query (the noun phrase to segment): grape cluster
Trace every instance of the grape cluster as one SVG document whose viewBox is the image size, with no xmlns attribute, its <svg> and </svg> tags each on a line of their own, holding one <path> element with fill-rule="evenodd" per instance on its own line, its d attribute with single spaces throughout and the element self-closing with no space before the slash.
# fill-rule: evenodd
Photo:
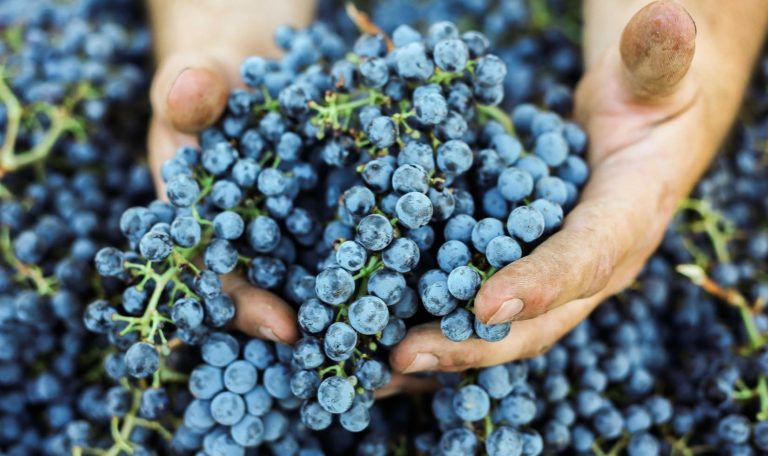
<svg viewBox="0 0 768 456">
<path fill-rule="evenodd" d="M 192 370 L 189 379 L 189 391 L 194 398 L 186 407 L 183 416 L 183 424 L 174 435 L 171 446 L 175 451 L 182 452 L 200 450 L 208 454 L 242 455 L 250 448 L 269 445 L 275 455 L 301 451 L 319 450 L 317 441 L 306 432 L 289 432 L 298 422 L 296 411 L 302 402 L 292 394 L 294 383 L 290 379 L 292 351 L 288 346 L 255 339 L 250 340 L 241 347 L 240 341 L 227 333 L 213 332 L 201 346 L 202 363 Z M 312 406 L 303 406 L 300 414 L 312 413 Z"/>
<path fill-rule="evenodd" d="M 416 1 L 399 0 L 380 2 L 363 0 L 354 2 L 361 10 L 370 12 L 371 20 L 384 31 L 390 34 L 408 18 L 407 24 L 414 28 L 424 30 L 431 24 L 442 21 L 452 21 L 462 25 L 462 29 L 481 31 L 496 54 L 507 64 L 507 73 L 504 79 L 505 96 L 502 104 L 507 110 L 523 102 L 541 101 L 551 109 L 567 115 L 573 107 L 568 87 L 574 87 L 581 75 L 580 40 L 580 3 L 570 0 L 466 0 Z M 347 13 L 334 0 L 322 0 L 318 8 L 319 16 L 351 40 L 357 35 L 357 29 Z M 474 31 L 470 31 L 468 36 L 477 36 Z"/>
<path fill-rule="evenodd" d="M 564 122 L 558 114 L 522 104 L 509 119 L 495 105 L 502 101 L 505 65 L 497 56 L 488 53 L 482 34 L 461 35 L 451 22 L 433 24 L 425 37 L 406 25 L 394 31 L 390 52 L 382 35 L 364 35 L 355 42 L 353 55 L 330 66 L 337 91 L 325 94 L 325 103 L 310 100 L 308 109 L 326 142 L 320 147 L 320 157 L 331 169 L 326 182 L 326 197 L 338 217 L 324 228 L 325 253 L 319 264 L 312 293 L 299 305 L 298 322 L 305 335 L 295 347 L 295 378 L 312 378 L 299 393 L 307 406 L 318 402 L 318 413 L 340 415 L 341 426 L 356 433 L 366 427 L 369 419 L 363 405 L 355 406 L 356 393 L 367 395 L 389 382 L 390 374 L 381 354 L 404 338 L 408 320 L 418 313 L 440 318 L 443 331 L 450 340 L 460 341 L 475 336 L 495 342 L 509 334 L 510 324 L 485 325 L 474 319 L 471 305 L 480 286 L 494 271 L 518 259 L 559 227 L 565 211 L 572 206 L 587 175 L 586 163 L 577 155 L 585 150 L 586 136 L 574 123 Z M 317 430 L 327 427 L 332 421 L 303 415 L 306 425 Z M 337 183 L 336 170 L 356 171 L 360 177 L 347 183 Z M 359 151 L 356 158 L 342 144 L 356 144 Z M 484 194 L 477 203 L 472 194 Z"/>
</svg>

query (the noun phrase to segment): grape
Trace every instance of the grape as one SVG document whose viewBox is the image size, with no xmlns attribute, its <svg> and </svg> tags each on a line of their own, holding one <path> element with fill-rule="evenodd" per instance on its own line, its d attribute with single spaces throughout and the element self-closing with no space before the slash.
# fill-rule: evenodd
<svg viewBox="0 0 768 456">
<path fill-rule="evenodd" d="M 403 275 L 397 272 L 387 269 L 380 269 L 372 274 L 369 278 L 368 282 L 367 291 L 371 294 L 379 298 L 389 305 L 400 301 L 405 291 L 406 285 Z"/>
<path fill-rule="evenodd" d="M 490 325 L 483 324 L 478 319 L 474 319 L 474 325 L 475 333 L 482 339 L 493 342 L 503 339 L 508 335 L 511 327 L 510 323 L 506 323 Z"/>
<path fill-rule="evenodd" d="M 351 408 L 355 394 L 353 386 L 344 378 L 336 376 L 326 378 L 322 381 L 318 389 L 318 402 L 323 409 L 328 412 L 334 414 L 340 414 L 346 412 Z"/>
<path fill-rule="evenodd" d="M 301 406 L 301 420 L 309 429 L 316 430 L 322 430 L 328 428 L 331 424 L 333 415 L 322 407 L 317 402 L 307 401 Z"/>
<path fill-rule="evenodd" d="M 455 428 L 443 434 L 438 445 L 438 447 L 442 454 L 456 456 L 470 454 L 475 454 L 478 444 L 477 437 L 467 429 L 461 428 Z"/>
<path fill-rule="evenodd" d="M 173 305 L 171 312 L 171 317 L 175 325 L 181 329 L 190 330 L 198 327 L 203 323 L 204 315 L 203 307 L 197 300 L 190 298 L 182 298 Z"/>
<path fill-rule="evenodd" d="M 509 167 L 500 174 L 498 180 L 498 187 L 503 197 L 510 202 L 518 202 L 529 196 L 533 190 L 534 186 L 534 179 L 527 171 L 514 167 Z M 539 179 L 536 183 L 538 193 L 539 186 L 543 179 Z"/>
<path fill-rule="evenodd" d="M 390 117 L 384 116 L 380 116 L 373 119 L 367 128 L 367 134 L 368 138 L 375 147 L 383 149 L 390 147 L 394 144 L 398 136 L 398 129 L 397 125 Z M 384 69 L 384 79 L 376 74 L 374 84 L 367 84 L 376 87 L 383 86 L 386 81 L 386 65 L 381 59 L 369 60 L 361 64 L 361 73 L 364 67 L 369 69 L 375 60 Z M 372 71 L 380 71 L 378 68 Z M 368 77 L 364 72 L 364 78 Z"/>
<path fill-rule="evenodd" d="M 559 132 L 551 131 L 547 131 L 537 137 L 534 152 L 541 159 L 550 167 L 556 167 L 562 165 L 568 157 L 568 146 L 565 140 Z"/>
<path fill-rule="evenodd" d="M 463 70 L 467 63 L 469 55 L 469 51 L 465 43 L 458 39 L 447 39 L 437 42 L 433 51 L 435 63 L 441 69 L 448 72 L 454 72 Z"/>
<path fill-rule="evenodd" d="M 225 367 L 236 359 L 239 351 L 239 345 L 236 339 L 230 335 L 218 332 L 211 334 L 201 348 L 201 354 L 204 361 L 212 366 L 221 367 Z"/>
<path fill-rule="evenodd" d="M 336 261 L 340 266 L 348 271 L 353 272 L 358 271 L 363 268 L 368 258 L 368 254 L 363 246 L 354 241 L 344 241 L 336 251 Z"/>
<path fill-rule="evenodd" d="M 502 60 L 493 55 L 486 55 L 478 59 L 475 71 L 475 79 L 477 83 L 485 87 L 496 86 L 502 83 L 506 74 L 506 66 Z"/>
<path fill-rule="evenodd" d="M 489 456 L 502 455 L 523 455 L 523 436 L 516 430 L 507 426 L 502 426 L 495 429 L 488 438 L 485 444 L 486 450 Z"/>
<path fill-rule="evenodd" d="M 334 314 L 333 309 L 323 304 L 317 299 L 312 298 L 308 300 L 301 305 L 298 312 L 298 321 L 301 328 L 310 333 L 319 333 L 323 331 L 330 325 L 333 320 Z"/>
<path fill-rule="evenodd" d="M 537 210 L 529 206 L 520 206 L 511 212 L 507 221 L 507 230 L 510 234 L 523 241 L 528 243 L 537 240 L 543 234 L 545 227 L 545 221 L 543 215 Z"/>
<path fill-rule="evenodd" d="M 388 323 L 388 310 L 384 301 L 374 296 L 363 296 L 352 303 L 349 309 L 349 320 L 351 325 L 357 332 L 367 335 L 372 335 L 381 332 Z"/>
<path fill-rule="evenodd" d="M 245 404 L 241 396 L 229 391 L 225 391 L 216 395 L 212 400 L 210 404 L 211 416 L 218 423 L 227 426 L 232 426 L 241 420 L 245 415 Z"/>
<path fill-rule="evenodd" d="M 324 342 L 324 350 L 326 355 L 331 359 L 335 361 L 342 361 L 350 357 L 357 342 L 357 332 L 350 326 L 343 322 L 337 322 L 330 325 L 325 335 Z"/>
<path fill-rule="evenodd" d="M 446 283 L 449 291 L 456 299 L 463 300 L 473 299 L 481 284 L 481 277 L 475 270 L 467 266 L 459 266 L 451 271 L 451 272 Z"/>
<path fill-rule="evenodd" d="M 420 253 L 419 246 L 412 240 L 405 238 L 399 238 L 394 240 L 386 250 L 382 253 L 382 260 L 385 266 L 388 268 L 401 273 L 405 273 L 414 269 L 420 261 Z"/>
<path fill-rule="evenodd" d="M 355 286 L 353 277 L 346 270 L 339 268 L 328 268 L 321 272 L 317 277 L 315 283 L 315 291 L 319 299 L 327 304 L 338 305 L 348 300 L 354 292 Z"/>
<path fill-rule="evenodd" d="M 190 375 L 189 384 L 189 389 L 193 396 L 199 399 L 212 399 L 218 392 L 222 391 L 224 387 L 223 378 L 223 373 L 222 369 L 206 364 L 202 364 L 194 369 Z"/>
<path fill-rule="evenodd" d="M 258 216 L 251 221 L 247 227 L 247 238 L 251 247 L 258 252 L 270 252 L 277 246 L 281 238 L 280 229 L 276 222 L 272 219 L 266 216 Z"/>
<path fill-rule="evenodd" d="M 426 193 L 429 189 L 429 179 L 427 173 L 420 165 L 410 164 L 402 164 L 396 169 L 392 175 L 392 188 L 399 193 L 404 194 L 411 192 Z"/>
<path fill-rule="evenodd" d="M 433 207 L 428 197 L 418 192 L 412 192 L 404 195 L 398 199 L 396 207 L 396 213 L 399 222 L 408 228 L 415 229 L 426 225 L 432 217 L 433 213 Z"/>
<path fill-rule="evenodd" d="M 298 341 L 293 352 L 293 360 L 301 369 L 313 369 L 321 366 L 325 358 L 323 354 L 323 350 L 319 341 L 312 337 L 305 337 Z"/>
<path fill-rule="evenodd" d="M 442 333 L 451 341 L 460 342 L 468 339 L 474 334 L 473 323 L 473 317 L 471 313 L 462 308 L 456 308 L 454 311 L 442 317 L 440 325 Z"/>
<path fill-rule="evenodd" d="M 275 399 L 285 399 L 291 396 L 290 387 L 290 369 L 286 366 L 282 364 L 274 364 L 266 368 L 263 374 L 263 383 L 268 393 Z"/>
<path fill-rule="evenodd" d="M 384 216 L 377 214 L 371 214 L 363 218 L 359 223 L 357 227 L 357 231 L 355 240 L 364 247 L 371 251 L 377 251 L 382 250 L 389 245 L 393 238 L 393 228 L 390 222 Z"/>
<path fill-rule="evenodd" d="M 521 258 L 522 256 L 522 251 L 520 246 L 513 238 L 506 236 L 497 236 L 488 243 L 485 254 L 487 260 L 492 267 L 499 269 Z"/>
<path fill-rule="evenodd" d="M 231 437 L 234 442 L 243 447 L 249 448 L 258 446 L 263 440 L 264 427 L 262 422 L 258 417 L 247 415 L 231 428 Z"/>
<path fill-rule="evenodd" d="M 460 266 L 466 265 L 471 260 L 471 253 L 466 245 L 462 241 L 451 240 L 443 244 L 438 251 L 437 256 L 437 260 L 441 269 L 447 273 L 449 273 Z"/>
<path fill-rule="evenodd" d="M 160 360 L 159 355 L 156 349 L 153 345 L 143 342 L 137 342 L 129 348 L 125 355 L 125 363 L 127 371 L 130 375 L 136 378 L 145 378 L 155 373 L 160 366 Z"/>
<path fill-rule="evenodd" d="M 255 367 L 246 361 L 242 360 L 238 360 L 228 365 L 224 371 L 223 376 L 224 386 L 231 392 L 239 394 L 244 394 L 251 390 L 256 384 L 258 376 Z"/>
</svg>

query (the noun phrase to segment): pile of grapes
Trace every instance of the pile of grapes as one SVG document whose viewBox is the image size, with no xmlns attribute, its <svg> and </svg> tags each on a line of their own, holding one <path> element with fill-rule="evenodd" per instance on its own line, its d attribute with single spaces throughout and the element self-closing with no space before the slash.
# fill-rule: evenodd
<svg viewBox="0 0 768 456">
<path fill-rule="evenodd" d="M 515 324 L 486 325 L 474 317 L 474 299 L 482 284 L 498 270 L 524 257 L 559 228 L 589 177 L 586 134 L 571 118 L 571 89 L 579 70 L 575 6 L 565 2 L 454 0 L 443 2 L 385 2 L 371 7 L 373 23 L 352 10 L 354 22 L 331 15 L 305 29 L 278 28 L 274 38 L 284 52 L 278 61 L 250 56 L 239 67 L 243 86 L 230 92 L 222 118 L 198 135 L 198 146 L 181 147 L 159 170 L 165 188 L 157 195 L 143 160 L 151 40 L 140 10 L 127 0 L 56 2 L 11 0 L 0 5 L 4 39 L 0 48 L 0 443 L 0 454 L 101 455 L 366 455 L 711 454 L 768 454 L 768 260 L 767 193 L 768 64 L 759 68 L 735 133 L 712 169 L 682 206 L 662 245 L 631 289 L 609 300 L 544 355 L 477 370 L 425 375 L 435 384 L 428 393 L 380 398 L 376 393 L 392 381 L 388 355 L 413 326 L 434 321 L 448 341 L 514 339 Z M 270 291 L 295 308 L 300 338 L 293 345 L 247 337 L 235 329 L 247 307 L 235 305 L 236 282 Z M 542 49 L 552 50 L 550 60 L 536 57 Z"/>
</svg>

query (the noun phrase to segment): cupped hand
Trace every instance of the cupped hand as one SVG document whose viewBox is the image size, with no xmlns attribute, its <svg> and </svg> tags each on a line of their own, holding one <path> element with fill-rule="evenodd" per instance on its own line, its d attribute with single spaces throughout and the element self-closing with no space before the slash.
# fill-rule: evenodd
<svg viewBox="0 0 768 456">
<path fill-rule="evenodd" d="M 157 46 L 158 69 L 153 79 L 150 95 L 152 107 L 148 142 L 149 160 L 159 196 L 164 197 L 164 183 L 160 176 L 160 168 L 163 162 L 173 156 L 181 145 L 197 145 L 196 134 L 215 123 L 226 107 L 230 90 L 243 86 L 239 73 L 240 63 L 249 55 L 277 56 L 278 50 L 270 37 L 275 25 L 280 23 L 307 24 L 313 13 L 312 4 L 302 0 L 288 0 L 267 13 L 257 4 L 244 0 L 218 5 L 208 2 L 190 4 L 180 0 L 155 0 L 150 3 Z M 295 342 L 299 335 L 296 325 L 296 315 L 292 307 L 270 292 L 254 287 L 242 276 L 232 273 L 223 278 L 224 289 L 235 302 L 237 309 L 234 325 L 240 330 L 252 336 L 287 343 Z"/>
<path fill-rule="evenodd" d="M 586 129 L 590 138 L 588 157 L 591 176 L 579 203 L 565 219 L 561 230 L 539 246 L 529 255 L 509 265 L 497 273 L 482 287 L 475 301 L 476 318 L 486 323 L 512 322 L 511 331 L 504 340 L 495 343 L 474 339 L 458 343 L 447 340 L 436 323 L 413 328 L 390 357 L 394 370 L 406 373 L 434 370 L 454 371 L 497 364 L 541 354 L 586 317 L 602 300 L 629 285 L 660 242 L 681 198 L 688 193 L 711 159 L 720 140 L 710 122 L 711 107 L 701 95 L 701 85 L 693 62 L 696 27 L 690 15 L 676 2 L 660 1 L 643 8 L 629 21 L 620 40 L 590 65 L 575 94 L 576 118 Z"/>
</svg>

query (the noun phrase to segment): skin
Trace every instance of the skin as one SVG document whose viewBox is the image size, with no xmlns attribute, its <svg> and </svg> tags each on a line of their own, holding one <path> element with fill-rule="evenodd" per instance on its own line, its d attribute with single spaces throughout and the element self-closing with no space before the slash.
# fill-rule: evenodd
<svg viewBox="0 0 768 456">
<path fill-rule="evenodd" d="M 483 286 L 475 302 L 477 316 L 484 322 L 514 322 L 509 337 L 494 344 L 475 339 L 456 344 L 443 337 L 436 323 L 412 328 L 404 341 L 390 355 L 394 371 L 404 373 L 439 370 L 456 371 L 540 355 L 590 313 L 602 300 L 628 286 L 658 245 L 679 201 L 689 192 L 710 162 L 734 119 L 768 22 L 768 11 L 761 0 L 743 0 L 724 7 L 714 0 L 648 1 L 587 0 L 584 5 L 584 52 L 586 72 L 575 93 L 576 117 L 591 137 L 588 158 L 592 175 L 579 204 L 565 220 L 562 229 L 525 258 L 501 270 Z M 254 54 L 274 56 L 278 50 L 269 45 L 274 24 L 305 25 L 311 20 L 314 4 L 307 0 L 287 0 L 271 5 L 265 16 L 259 2 L 232 0 L 222 4 L 213 0 L 149 0 L 156 35 L 158 67 L 151 93 L 153 108 L 149 142 L 150 158 L 154 170 L 182 144 L 194 144 L 194 134 L 212 123 L 224 109 L 227 90 L 238 85 L 238 67 L 244 57 Z M 293 310 L 276 296 L 249 286 L 242 277 L 232 276 L 225 281 L 238 306 L 236 326 L 248 334 L 291 343 L 298 337 Z M 430 388 L 431 381 L 395 375 L 387 393 Z M 214 30 L 223 23 L 226 30 Z"/>
</svg>

